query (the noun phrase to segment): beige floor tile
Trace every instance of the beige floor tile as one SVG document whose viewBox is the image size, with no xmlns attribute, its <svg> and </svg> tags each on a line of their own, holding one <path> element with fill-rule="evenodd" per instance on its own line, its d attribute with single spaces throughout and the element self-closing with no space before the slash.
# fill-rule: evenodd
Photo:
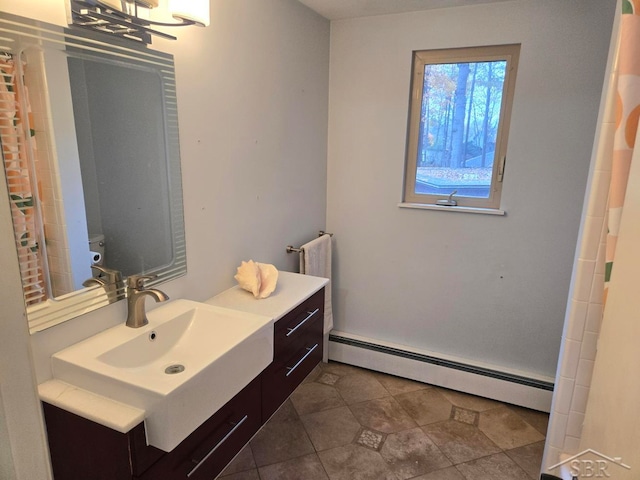
<svg viewBox="0 0 640 480">
<path fill-rule="evenodd" d="M 311 382 L 299 386 L 292 394 L 290 399 L 299 415 L 317 412 L 346 405 L 344 401 L 336 389 L 332 386 Z"/>
<path fill-rule="evenodd" d="M 313 382 L 314 381 L 323 373 L 322 364 L 320 363 L 321 364 L 317 364 L 314 368 L 307 376 L 302 382 L 303 383 Z"/>
<path fill-rule="evenodd" d="M 471 425 L 477 426 L 479 419 L 479 412 L 467 409 L 453 405 L 455 406 L 452 407 L 451 418 L 453 420 Z"/>
<path fill-rule="evenodd" d="M 531 444 L 504 452 L 527 473 L 532 479 L 537 480 L 540 476 L 545 441 L 542 441 L 537 443 Z"/>
<path fill-rule="evenodd" d="M 446 420 L 450 418 L 452 409 L 452 404 L 434 388 L 397 395 L 395 397 L 398 402 L 419 425 L 424 425 Z"/>
<path fill-rule="evenodd" d="M 491 456 L 485 457 L 465 463 L 457 465 L 456 468 L 462 473 L 466 480 L 530 480 L 525 472 L 502 452 Z"/>
<path fill-rule="evenodd" d="M 480 414 L 479 429 L 497 445 L 505 450 L 511 449 L 544 440 L 544 436 L 520 417 L 507 407 L 499 407 L 495 409 L 485 411 Z"/>
<path fill-rule="evenodd" d="M 416 423 L 392 396 L 351 405 L 349 408 L 360 424 L 373 430 L 385 433 L 393 433 L 415 427 Z"/>
<path fill-rule="evenodd" d="M 349 409 L 345 406 L 301 416 L 301 420 L 314 446 L 316 451 L 320 451 L 352 443 L 360 430 L 361 426 Z"/>
<path fill-rule="evenodd" d="M 271 422 L 278 422 L 288 420 L 294 420 L 298 418 L 298 414 L 293 405 L 291 401 L 288 398 L 282 405 L 271 417 L 269 420 Z"/>
<path fill-rule="evenodd" d="M 475 426 L 451 420 L 428 425 L 422 427 L 423 431 L 427 434 L 447 457 L 455 464 L 466 462 L 472 460 L 500 452 L 501 450 Z"/>
<path fill-rule="evenodd" d="M 430 385 L 407 379 L 391 375 L 379 373 L 375 375 L 377 379 L 386 389 L 390 395 L 395 395 L 431 388 Z"/>
<path fill-rule="evenodd" d="M 343 446 L 317 453 L 326 471 L 329 476 L 330 480 L 398 480 L 379 453 L 362 446 L 354 445 Z"/>
<path fill-rule="evenodd" d="M 236 456 L 229 464 L 225 469 L 220 475 L 223 476 L 255 469 L 256 465 L 251 448 L 248 443 Z"/>
<path fill-rule="evenodd" d="M 464 476 L 454 467 L 449 467 L 444 469 L 432 472 L 416 477 L 411 480 L 466 480 Z"/>
<path fill-rule="evenodd" d="M 314 453 L 314 449 L 300 420 L 286 420 L 279 422 L 269 422 L 263 426 L 251 441 L 250 444 L 257 467 L 278 463 L 307 454 Z"/>
<path fill-rule="evenodd" d="M 337 382 L 341 377 L 337 375 L 328 372 L 324 372 L 319 376 L 317 377 L 316 382 L 328 385 L 335 385 Z"/>
<path fill-rule="evenodd" d="M 437 388 L 438 391 L 450 401 L 453 405 L 470 410 L 480 412 L 494 408 L 503 405 L 499 402 L 494 400 L 472 395 L 465 393 L 443 388 Z"/>
<path fill-rule="evenodd" d="M 247 471 L 243 472 L 235 473 L 228 475 L 217 477 L 221 480 L 261 480 L 257 469 Z"/>
<path fill-rule="evenodd" d="M 369 370 L 338 362 L 332 361 L 327 362 L 329 363 L 321 363 L 320 366 L 323 372 L 326 372 L 341 376 L 344 376 L 352 374 L 369 372 Z"/>
<path fill-rule="evenodd" d="M 357 436 L 355 443 L 369 448 L 374 450 L 379 451 L 387 436 L 387 434 L 382 433 L 371 430 L 367 428 L 363 428 Z"/>
<path fill-rule="evenodd" d="M 318 365 L 293 394 L 223 472 L 219 478 L 223 480 L 529 480 L 538 479 L 548 419 L 547 414 L 336 362 Z M 367 435 L 378 442 L 363 442 L 361 437 Z"/>
<path fill-rule="evenodd" d="M 389 395 L 386 389 L 378 381 L 374 375 L 362 373 L 340 376 L 334 385 L 344 400 L 347 405 L 384 397 Z"/>
<path fill-rule="evenodd" d="M 522 407 L 511 405 L 507 406 L 542 434 L 545 435 L 547 434 L 547 430 L 549 419 L 549 414 L 547 413 L 529 409 Z"/>
<path fill-rule="evenodd" d="M 329 479 L 317 455 L 313 454 L 292 459 L 288 461 L 268 466 L 259 468 L 260 480 L 327 480 Z"/>
<path fill-rule="evenodd" d="M 435 470 L 439 470 L 452 464 L 427 435 L 419 428 L 416 428 L 388 435 L 380 451 L 381 455 L 399 480 L 405 480 Z"/>
</svg>

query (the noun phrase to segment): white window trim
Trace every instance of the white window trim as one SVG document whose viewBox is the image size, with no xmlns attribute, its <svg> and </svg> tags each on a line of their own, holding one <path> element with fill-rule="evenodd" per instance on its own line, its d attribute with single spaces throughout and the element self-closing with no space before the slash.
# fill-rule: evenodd
<svg viewBox="0 0 640 480">
<path fill-rule="evenodd" d="M 504 215 L 504 211 L 500 209 L 501 193 L 506 157 L 507 143 L 515 86 L 515 82 L 520 49 L 518 44 L 417 51 L 413 52 L 412 76 L 407 133 L 407 145 L 405 158 L 403 200 L 398 206 L 406 208 L 418 208 L 430 210 L 446 210 L 470 213 L 483 213 L 487 210 L 496 215 Z M 508 61 L 504 84 L 499 127 L 496 139 L 496 151 L 489 198 L 453 197 L 460 204 L 456 207 L 436 205 L 437 200 L 446 199 L 447 195 L 438 196 L 415 193 L 417 164 L 418 136 L 420 121 L 424 68 L 426 64 L 493 61 L 502 60 Z"/>
<path fill-rule="evenodd" d="M 446 206 L 434 204 L 412 203 L 401 202 L 396 205 L 401 208 L 416 209 L 428 210 L 445 211 L 461 213 L 483 214 L 488 215 L 503 216 L 507 215 L 505 210 L 489 208 L 458 206 Z"/>
</svg>

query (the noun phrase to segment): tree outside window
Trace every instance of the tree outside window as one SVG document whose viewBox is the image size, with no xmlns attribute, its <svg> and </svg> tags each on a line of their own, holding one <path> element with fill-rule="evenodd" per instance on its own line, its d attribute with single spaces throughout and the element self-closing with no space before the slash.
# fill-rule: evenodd
<svg viewBox="0 0 640 480">
<path fill-rule="evenodd" d="M 508 123 L 514 86 L 519 45 L 499 46 L 414 52 L 414 69 L 407 155 L 405 191 L 405 202 L 433 204 L 455 192 L 455 199 L 458 205 L 492 208 L 498 208 L 505 160 Z"/>
</svg>

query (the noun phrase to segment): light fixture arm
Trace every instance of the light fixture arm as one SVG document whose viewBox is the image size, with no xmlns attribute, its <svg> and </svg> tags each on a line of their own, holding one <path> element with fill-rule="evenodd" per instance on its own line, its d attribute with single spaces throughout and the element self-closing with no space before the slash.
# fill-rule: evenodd
<svg viewBox="0 0 640 480">
<path fill-rule="evenodd" d="M 125 0 L 122 12 L 106 1 L 94 0 L 70 0 L 72 17 L 72 25 L 139 41 L 146 44 L 150 44 L 153 35 L 172 40 L 176 40 L 175 36 L 155 30 L 149 27 L 171 27 L 197 25 L 203 26 L 208 24 L 208 10 L 206 14 L 207 18 L 201 22 L 174 14 L 175 22 L 166 22 L 158 21 L 147 18 L 141 18 L 138 14 L 138 7 L 149 8 L 148 3 L 142 0 Z"/>
</svg>

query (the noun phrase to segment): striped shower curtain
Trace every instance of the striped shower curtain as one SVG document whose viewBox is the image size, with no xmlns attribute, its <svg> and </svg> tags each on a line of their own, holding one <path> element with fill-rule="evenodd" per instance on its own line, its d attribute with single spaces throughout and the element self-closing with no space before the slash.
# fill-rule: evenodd
<svg viewBox="0 0 640 480">
<path fill-rule="evenodd" d="M 604 299 L 605 303 L 612 271 L 620 223 L 632 157 L 637 135 L 640 116 L 640 0 L 622 0 L 622 12 L 620 28 L 617 92 L 615 99 L 615 117 L 616 127 L 614 137 L 614 148 L 612 158 L 612 173 L 609 196 L 608 215 L 608 231 L 606 249 L 605 293 Z"/>
<path fill-rule="evenodd" d="M 5 171 L 8 186 L 15 237 L 26 305 L 36 304 L 46 299 L 46 295 L 42 254 L 38 242 L 34 187 L 29 167 L 28 150 L 35 151 L 34 131 L 27 126 L 34 124 L 30 120 L 30 109 L 26 89 L 18 88 L 18 82 L 16 61 L 12 55 L 0 52 L 0 140 Z"/>
</svg>

